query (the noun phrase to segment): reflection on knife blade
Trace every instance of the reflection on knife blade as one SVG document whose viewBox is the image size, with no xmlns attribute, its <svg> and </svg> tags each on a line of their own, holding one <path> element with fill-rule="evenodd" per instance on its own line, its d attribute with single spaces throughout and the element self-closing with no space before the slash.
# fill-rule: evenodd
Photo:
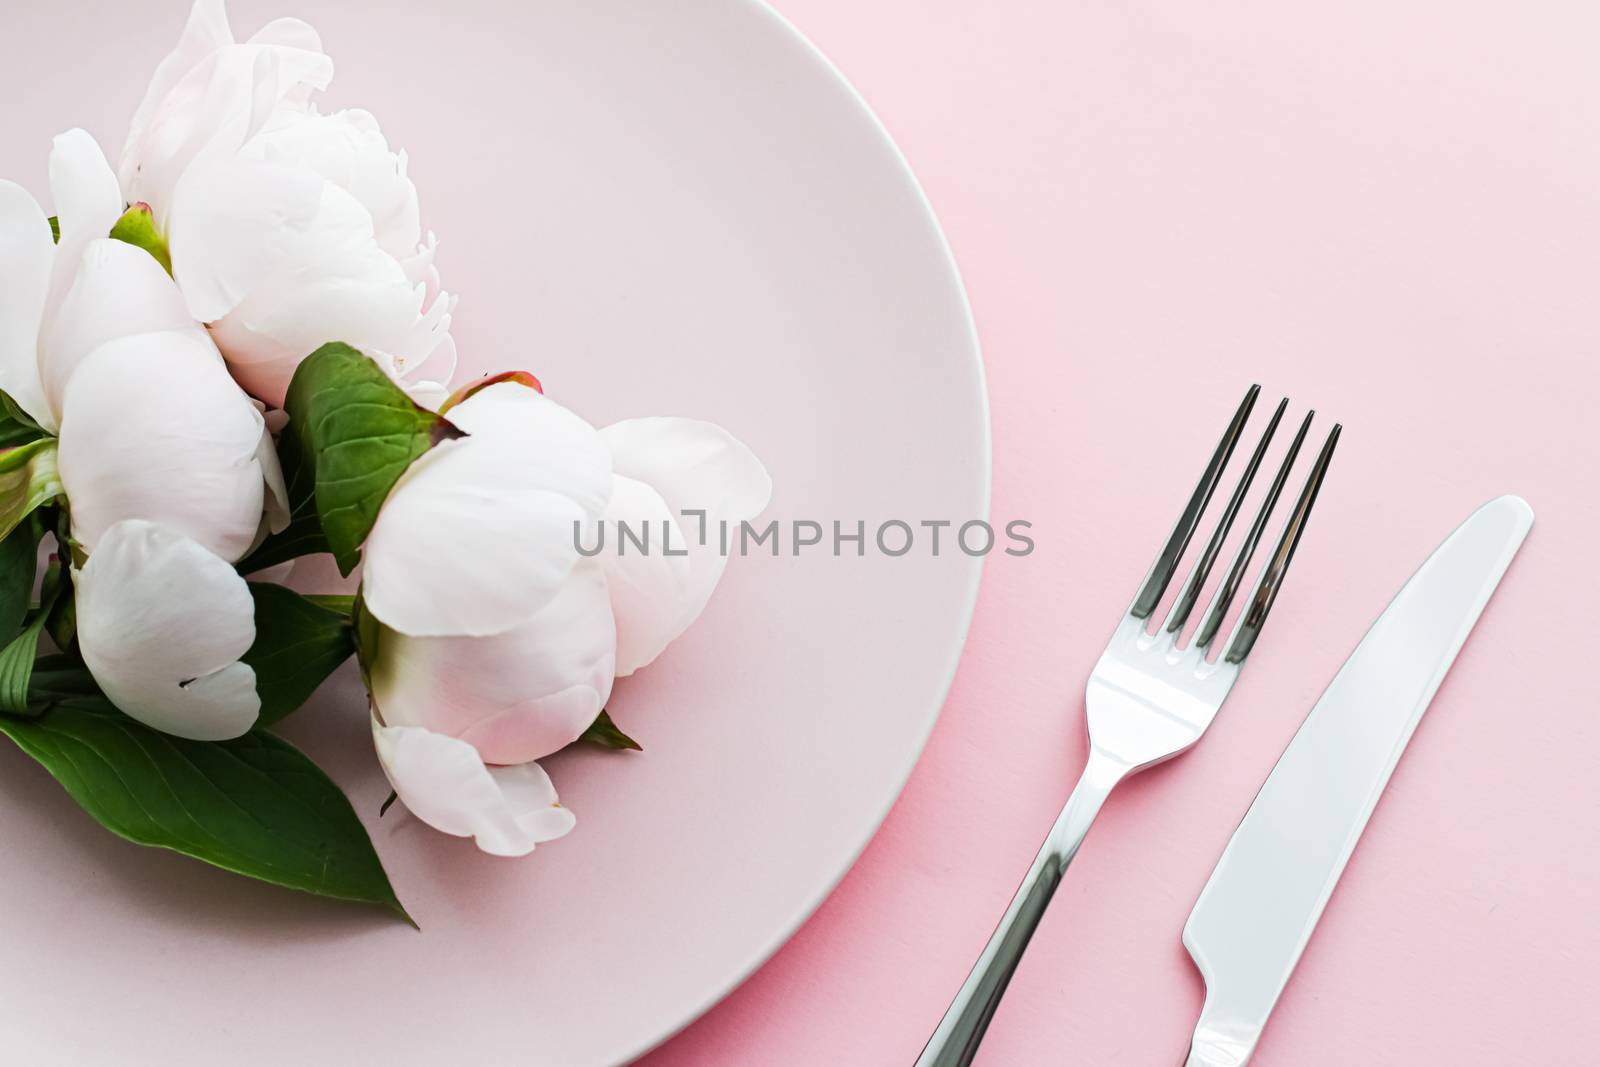
<svg viewBox="0 0 1600 1067">
<path fill-rule="evenodd" d="M 1284 752 L 1229 843 L 1185 925 L 1183 940 L 1206 982 L 1206 1000 L 1185 1067 L 1241 1067 L 1249 1060 L 1262 1030 L 1413 731 L 1532 524 L 1534 512 L 1521 497 L 1503 496 L 1484 505 L 1455 530 L 1403 587 L 1335 677 Z"/>
</svg>

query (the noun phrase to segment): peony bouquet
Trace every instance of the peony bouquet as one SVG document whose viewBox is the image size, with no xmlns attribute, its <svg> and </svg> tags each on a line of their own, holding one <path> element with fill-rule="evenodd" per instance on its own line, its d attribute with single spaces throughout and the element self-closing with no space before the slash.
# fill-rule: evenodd
<svg viewBox="0 0 1600 1067">
<path fill-rule="evenodd" d="M 756 517 L 771 495 L 767 474 L 751 451 L 716 425 L 680 418 L 633 418 L 598 430 L 545 394 L 535 375 L 519 368 L 453 387 L 452 295 L 443 292 L 405 161 L 366 111 L 318 111 L 333 66 L 310 25 L 282 18 L 238 42 L 218 0 L 197 0 L 177 46 L 157 67 L 114 168 L 84 130 L 59 134 L 49 155 L 50 214 L 21 186 L 0 180 L 0 730 L 47 769 L 83 808 L 116 834 L 288 887 L 403 910 L 349 801 L 309 759 L 271 731 L 352 655 L 367 686 L 375 754 L 399 801 L 424 822 L 497 855 L 521 856 L 575 826 L 537 760 L 579 740 L 637 748 L 604 711 L 614 680 L 647 665 L 701 613 L 726 564 L 712 530 Z M 349 580 L 341 592 L 305 596 L 291 570 L 320 555 Z"/>
</svg>

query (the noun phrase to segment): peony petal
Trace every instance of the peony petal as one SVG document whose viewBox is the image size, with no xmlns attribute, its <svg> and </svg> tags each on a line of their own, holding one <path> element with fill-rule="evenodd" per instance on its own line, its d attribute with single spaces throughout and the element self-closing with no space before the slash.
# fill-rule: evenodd
<svg viewBox="0 0 1600 1067">
<path fill-rule="evenodd" d="M 358 202 L 308 169 L 254 160 L 229 157 L 198 162 L 187 170 L 175 190 L 167 231 L 175 278 L 188 301 L 194 319 L 212 323 L 232 311 L 259 286 L 297 271 L 309 270 L 321 260 L 341 250 L 371 245 L 371 219 Z M 396 278 L 403 282 L 403 271 L 392 263 Z"/>
<path fill-rule="evenodd" d="M 397 263 L 368 240 L 354 247 L 331 249 L 309 266 L 290 268 L 260 281 L 228 314 L 212 324 L 212 334 L 240 385 L 264 402 L 280 407 L 295 369 L 305 357 L 332 338 L 361 349 L 385 351 L 406 335 L 407 326 L 417 318 L 417 295 L 408 285 Z"/>
<path fill-rule="evenodd" d="M 254 603 L 246 582 L 227 563 L 180 533 L 150 522 L 130 519 L 107 528 L 75 582 L 78 641 L 86 664 L 103 691 L 123 712 L 157 730 L 196 740 L 219 740 L 239 736 L 254 726 L 260 707 L 252 668 L 238 661 L 255 640 Z"/>
<path fill-rule="evenodd" d="M 409 280 L 415 285 L 419 284 L 423 286 L 427 298 L 431 300 L 440 291 L 440 276 L 435 261 L 438 243 L 436 235 L 430 231 L 422 242 L 410 253 L 404 256 L 398 257 Z"/>
<path fill-rule="evenodd" d="M 203 329 L 192 325 L 188 330 L 136 335 L 104 343 L 83 360 L 66 389 L 58 468 L 71 505 L 73 533 L 92 552 L 106 529 L 123 519 L 146 519 L 162 523 L 231 562 L 241 558 L 255 538 L 265 506 L 265 475 L 259 457 L 264 419 L 233 382 Z"/>
<path fill-rule="evenodd" d="M 313 170 L 328 181 L 345 190 L 359 201 L 371 217 L 375 239 L 386 254 L 398 260 L 417 254 L 421 233 L 417 192 L 406 172 L 405 154 L 391 150 L 375 118 L 364 110 L 349 110 L 328 114 L 282 111 L 241 150 L 244 155 L 272 162 L 288 163 Z"/>
<path fill-rule="evenodd" d="M 566 409 L 522 385 L 510 382 L 487 388 L 450 410 L 449 418 L 471 436 L 441 443 L 417 460 L 389 493 L 364 549 L 364 600 L 373 614 L 391 628 L 410 635 L 488 635 L 511 629 L 551 601 L 579 559 L 574 527 L 597 520 L 610 494 L 609 458 L 593 428 Z"/>
<path fill-rule="evenodd" d="M 53 140 L 49 163 L 49 180 L 60 233 L 60 247 L 65 250 L 71 241 L 81 245 L 91 239 L 106 236 L 125 206 L 113 172 L 103 152 L 93 137 L 82 128 L 74 128 L 57 135 Z"/>
<path fill-rule="evenodd" d="M 249 582 L 264 582 L 283 585 L 287 583 L 297 561 L 289 560 L 262 568 L 251 572 L 245 575 Z"/>
<path fill-rule="evenodd" d="M 314 28 L 298 18 L 286 17 L 268 22 L 246 42 L 246 47 L 262 47 L 273 57 L 278 79 L 271 97 L 271 108 L 279 110 L 310 111 L 310 100 L 316 93 L 326 89 L 331 82 L 334 70 L 331 58 L 324 54 L 320 36 Z"/>
<path fill-rule="evenodd" d="M 272 435 L 264 420 L 256 454 L 256 460 L 262 472 L 265 492 L 264 507 L 264 519 L 269 532 L 277 534 L 288 527 L 292 514 L 288 491 Z"/>
<path fill-rule="evenodd" d="M 390 725 L 420 726 L 470 742 L 491 763 L 520 763 L 545 756 L 576 740 L 592 723 L 610 695 L 615 663 L 615 631 L 604 577 L 598 563 L 586 561 L 578 566 L 549 603 L 527 620 L 505 632 L 485 637 L 412 637 L 387 629 L 380 632 L 376 654 L 366 651 L 374 700 Z"/>
<path fill-rule="evenodd" d="M 168 228 L 182 178 L 200 161 L 225 159 L 244 145 L 248 138 L 283 108 L 304 109 L 312 93 L 326 87 L 332 76 L 332 61 L 319 51 L 275 44 L 226 45 L 204 56 L 167 91 L 144 125 L 125 147 L 118 171 L 127 200 L 150 203 L 159 226 Z"/>
<path fill-rule="evenodd" d="M 762 463 L 749 448 L 722 427 L 706 421 L 675 417 L 651 417 L 626 420 L 609 425 L 599 432 L 611 452 L 616 472 L 653 485 L 675 509 L 703 507 L 727 516 L 731 522 L 756 517 L 769 504 L 773 485 Z"/>
<path fill-rule="evenodd" d="M 135 153 L 153 119 L 172 91 L 189 73 L 220 48 L 234 43 L 223 0 L 196 0 L 177 45 L 159 64 L 131 122 L 118 173 L 122 188 L 129 188 L 135 175 L 138 159 Z"/>
<path fill-rule="evenodd" d="M 482 851 L 499 856 L 525 856 L 539 844 L 566 835 L 576 823 L 571 811 L 561 807 L 549 776 L 535 763 L 504 767 L 487 767 L 476 751 L 467 743 L 416 727 L 385 726 L 373 717 L 374 745 L 385 773 L 398 796 L 419 819 L 438 830 L 459 837 L 471 837 Z"/>
<path fill-rule="evenodd" d="M 319 35 L 313 27 L 299 18 L 283 17 L 271 21 L 253 34 L 246 43 L 253 45 L 268 45 L 316 54 L 322 52 L 323 46 Z"/>
<path fill-rule="evenodd" d="M 55 137 L 49 162 L 50 185 L 59 231 L 49 296 L 46 302 L 40 337 L 46 337 L 79 267 L 83 251 L 90 240 L 105 238 L 125 208 L 115 176 L 99 146 L 87 132 L 81 129 L 71 129 Z"/>
<path fill-rule="evenodd" d="M 616 578 L 614 603 L 619 631 L 618 675 L 625 676 L 648 663 L 701 614 L 727 563 L 720 549 L 719 523 L 735 524 L 755 517 L 769 504 L 772 486 L 770 476 L 752 451 L 721 427 L 708 422 L 682 418 L 658 417 L 625 420 L 599 431 L 611 451 L 616 475 L 644 483 L 659 494 L 679 526 L 687 553 L 687 578 L 676 612 L 668 612 L 662 577 L 649 578 L 644 572 L 659 560 L 636 561 L 630 565 L 616 556 L 614 543 L 604 557 Z M 625 493 L 618 507 L 625 510 L 616 517 L 638 520 L 646 518 L 638 493 Z M 649 597 L 639 595 L 642 589 L 657 591 Z"/>
<path fill-rule="evenodd" d="M 446 385 L 440 382 L 428 380 L 419 380 L 400 383 L 410 398 L 418 405 L 430 411 L 437 411 L 449 397 L 450 391 Z"/>
<path fill-rule="evenodd" d="M 334 557 L 329 553 L 322 552 L 301 556 L 292 561 L 292 567 L 287 579 L 278 579 L 298 592 L 308 595 L 329 595 L 354 596 L 360 590 L 363 568 L 359 563 L 348 575 L 341 575 Z"/>
<path fill-rule="evenodd" d="M 536 467 L 539 484 L 572 497 L 590 514 L 597 517 L 604 509 L 610 493 L 611 458 L 595 430 L 579 416 L 544 395 L 541 390 L 511 379 L 479 389 L 449 410 L 448 419 L 469 434 L 515 453 L 520 464 Z"/>
<path fill-rule="evenodd" d="M 39 336 L 55 253 L 47 217 L 32 196 L 15 183 L 0 180 L 0 388 L 36 420 L 52 431 L 56 425 L 40 380 L 38 352 Z"/>
<path fill-rule="evenodd" d="M 446 383 L 454 376 L 458 353 L 449 331 L 457 298 L 452 294 L 437 291 L 430 299 L 426 285 L 413 285 L 412 298 L 417 312 L 400 336 L 384 349 L 392 356 L 401 378 L 426 377 Z"/>
<path fill-rule="evenodd" d="M 692 571 L 687 551 L 691 543 L 659 492 L 642 482 L 619 475 L 614 478 L 613 491 L 602 528 L 608 540 L 601 555 L 617 627 L 617 673 L 624 676 L 655 659 L 682 631 L 690 599 Z M 643 542 L 643 550 L 625 536 L 625 531 Z"/>
<path fill-rule="evenodd" d="M 194 326 L 180 292 L 158 262 L 146 251 L 118 240 L 100 238 L 87 242 L 74 280 L 48 337 L 40 347 L 39 364 L 47 398 L 58 420 L 66 386 L 77 367 L 95 348 L 108 341 L 140 333 L 191 330 Z"/>
</svg>

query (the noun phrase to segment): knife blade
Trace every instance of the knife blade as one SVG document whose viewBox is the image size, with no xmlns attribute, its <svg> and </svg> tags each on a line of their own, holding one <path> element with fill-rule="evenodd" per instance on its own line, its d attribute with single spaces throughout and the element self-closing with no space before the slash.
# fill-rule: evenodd
<svg viewBox="0 0 1600 1067">
<path fill-rule="evenodd" d="M 1228 844 L 1185 925 L 1182 940 L 1206 982 L 1206 997 L 1185 1067 L 1241 1067 L 1249 1060 L 1261 1033 L 1397 763 L 1423 713 L 1533 523 L 1533 511 L 1524 499 L 1508 494 L 1481 506 L 1440 545 L 1395 597 L 1333 679 L 1283 753 Z"/>
</svg>

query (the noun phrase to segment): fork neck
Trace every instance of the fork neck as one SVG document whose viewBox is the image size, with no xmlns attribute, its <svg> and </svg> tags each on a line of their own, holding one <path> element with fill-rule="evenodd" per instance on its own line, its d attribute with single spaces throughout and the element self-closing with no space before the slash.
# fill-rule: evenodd
<svg viewBox="0 0 1600 1067">
<path fill-rule="evenodd" d="M 1091 744 L 1087 762 L 1079 780 L 1050 833 L 1045 847 L 1058 858 L 1062 870 L 1071 862 L 1105 800 L 1120 781 L 1130 773 L 1133 768 Z"/>
</svg>

